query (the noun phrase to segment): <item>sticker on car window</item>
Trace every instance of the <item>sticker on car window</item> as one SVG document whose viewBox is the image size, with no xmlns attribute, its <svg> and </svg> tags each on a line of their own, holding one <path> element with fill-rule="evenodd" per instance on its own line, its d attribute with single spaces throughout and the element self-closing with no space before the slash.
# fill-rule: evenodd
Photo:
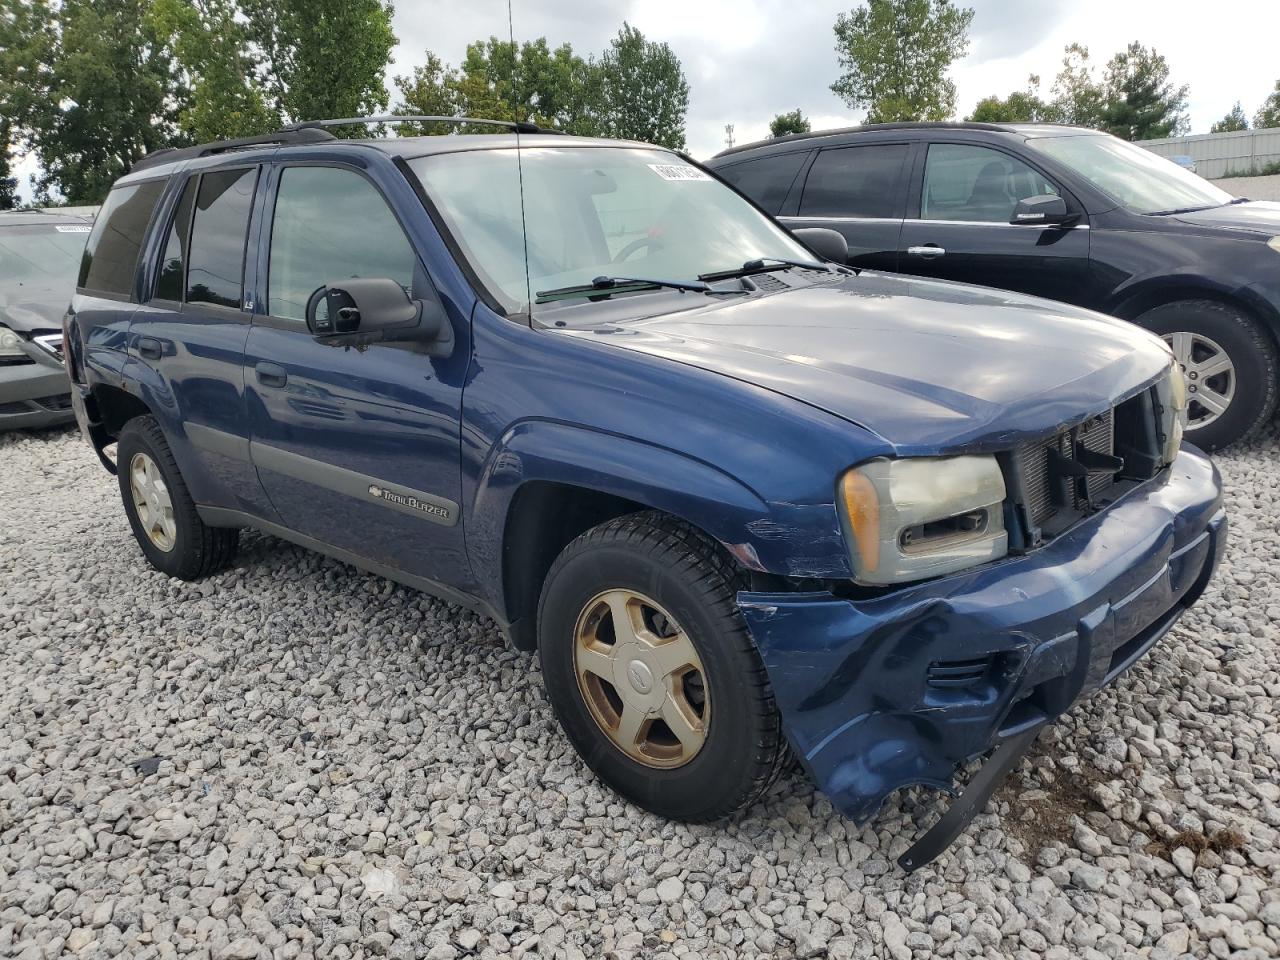
<svg viewBox="0 0 1280 960">
<path fill-rule="evenodd" d="M 648 164 L 648 166 L 664 179 L 670 181 L 709 181 L 713 179 L 697 168 L 686 164 Z"/>
<path fill-rule="evenodd" d="M 55 230 L 60 233 L 87 234 L 91 232 L 91 227 L 87 225 L 55 225 Z"/>
</svg>

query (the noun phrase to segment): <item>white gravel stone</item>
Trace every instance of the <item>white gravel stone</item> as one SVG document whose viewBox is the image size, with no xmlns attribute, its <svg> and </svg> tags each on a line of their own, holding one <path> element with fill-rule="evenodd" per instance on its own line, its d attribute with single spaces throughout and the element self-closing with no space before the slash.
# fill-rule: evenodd
<svg viewBox="0 0 1280 960">
<path fill-rule="evenodd" d="M 490 621 L 262 535 L 245 534 L 235 567 L 196 585 L 170 580 L 148 568 L 130 537 L 115 485 L 74 430 L 0 436 L 0 883 L 0 957 L 195 957 L 588 958 L 709 960 L 810 956 L 843 960 L 1005 957 L 1066 960 L 1276 957 L 1280 923 L 1280 433 L 1275 426 L 1216 458 L 1227 484 L 1232 533 L 1226 562 L 1202 600 L 1146 659 L 1049 729 L 984 812 L 939 863 L 905 878 L 893 861 L 946 802 L 925 790 L 896 794 L 865 828 L 848 823 L 796 773 L 731 824 L 694 826 L 665 822 L 622 801 L 590 775 L 559 733 L 542 691 L 536 659 L 506 650 Z M 1217 844 L 1198 856 L 1179 836 Z"/>
</svg>

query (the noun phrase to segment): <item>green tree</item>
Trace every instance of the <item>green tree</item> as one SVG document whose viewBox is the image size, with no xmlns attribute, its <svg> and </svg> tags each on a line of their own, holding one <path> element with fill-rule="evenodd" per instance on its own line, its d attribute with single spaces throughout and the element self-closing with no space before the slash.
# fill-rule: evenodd
<svg viewBox="0 0 1280 960">
<path fill-rule="evenodd" d="M 1037 122 L 1055 119 L 1058 114 L 1051 105 L 1046 103 L 1039 95 L 1040 78 L 1033 74 L 1029 79 L 1028 88 L 1024 91 L 1015 91 L 1003 99 L 996 95 L 987 96 L 977 104 L 972 114 L 966 119 L 975 122 L 1001 123 L 1024 122 Z"/>
<path fill-rule="evenodd" d="M 1280 128 L 1280 80 L 1278 80 L 1273 91 L 1264 102 L 1256 114 L 1254 120 L 1254 129 L 1261 129 Z"/>
<path fill-rule="evenodd" d="M 1094 77 L 1088 47 L 1073 42 L 1065 47 L 1061 69 L 1055 78 L 1052 90 L 1053 98 L 1048 104 L 1045 119 L 1090 128 L 1099 128 L 1102 124 L 1103 105 L 1105 94 L 1103 87 Z"/>
<path fill-rule="evenodd" d="M 395 113 L 431 116 L 463 116 L 467 112 L 459 105 L 455 72 L 431 51 L 427 51 L 425 65 L 414 68 L 410 76 L 396 76 L 394 83 L 399 92 L 399 99 L 395 107 Z M 404 135 L 415 133 L 448 133 L 450 129 L 440 125 L 426 129 L 419 129 L 417 125 L 404 125 L 400 132 Z"/>
<path fill-rule="evenodd" d="M 36 186 L 42 196 L 55 189 L 71 204 L 99 203 L 112 183 L 145 153 L 180 141 L 176 107 L 187 95 L 177 74 L 170 53 L 149 19 L 150 0 L 65 0 L 56 6 L 47 0 L 4 0 L 3 84 L 0 88 L 0 111 L 14 126 L 21 149 L 36 154 L 42 171 Z"/>
<path fill-rule="evenodd" d="M 625 23 L 603 55 L 599 67 L 600 133 L 605 136 L 649 142 L 675 149 L 684 149 L 689 89 L 679 58 L 667 44 L 647 40 L 639 30 Z"/>
<path fill-rule="evenodd" d="M 234 0 L 153 0 L 151 18 L 156 31 L 169 45 L 191 91 L 179 110 L 178 120 L 184 134 L 197 141 L 228 139 L 262 134 L 279 127 L 279 115 L 268 105 L 266 92 L 256 76 L 257 61 L 249 49 L 249 29 L 238 16 Z"/>
<path fill-rule="evenodd" d="M 776 115 L 770 123 L 770 132 L 772 137 L 777 138 L 791 134 L 804 133 L 810 132 L 811 127 L 809 121 L 802 113 L 799 107 L 790 112 Z"/>
<path fill-rule="evenodd" d="M 1249 128 L 1248 120 L 1239 101 L 1237 101 L 1232 110 L 1219 121 L 1214 123 L 1210 129 L 1210 133 L 1217 133 L 1243 131 Z"/>
<path fill-rule="evenodd" d="M 868 0 L 867 5 L 839 15 L 835 23 L 836 49 L 843 74 L 830 88 L 851 107 L 867 109 L 867 122 L 944 120 L 954 115 L 956 90 L 946 73 L 953 62 L 968 53 L 968 29 L 974 17 L 973 9 L 956 7 L 948 0 Z"/>
<path fill-rule="evenodd" d="M 249 39 L 261 55 L 260 75 L 273 109 L 285 120 L 293 121 L 369 115 L 387 108 L 388 96 L 383 80 L 396 39 L 391 25 L 392 5 L 384 0 L 239 0 Z"/>
<path fill-rule="evenodd" d="M 11 175 L 11 156 L 10 152 L 11 134 L 11 124 L 0 119 L 0 210 L 11 210 L 16 208 L 19 203 L 17 192 L 17 178 Z"/>
<path fill-rule="evenodd" d="M 1126 140 L 1145 140 L 1174 136 L 1189 131 L 1189 121 L 1186 114 L 1189 86 L 1175 86 L 1169 81 L 1170 70 L 1165 57 L 1135 42 L 1113 57 L 1108 64 L 1104 84 L 1105 94 L 1102 112 L 1102 129 Z"/>
</svg>

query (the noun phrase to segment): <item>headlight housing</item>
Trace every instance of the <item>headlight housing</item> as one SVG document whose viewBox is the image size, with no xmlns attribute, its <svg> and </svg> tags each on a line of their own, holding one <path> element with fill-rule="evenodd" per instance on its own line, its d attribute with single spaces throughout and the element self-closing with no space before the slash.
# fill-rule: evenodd
<svg viewBox="0 0 1280 960">
<path fill-rule="evenodd" d="M 994 456 L 967 455 L 947 458 L 877 459 L 845 472 L 838 483 L 838 502 L 847 541 L 851 549 L 855 581 L 871 585 L 889 585 L 947 574 L 1006 555 L 1009 548 L 1003 509 L 1006 491 L 1002 473 Z"/>
<path fill-rule="evenodd" d="M 0 324 L 0 358 L 8 359 L 18 357 L 26 357 L 26 353 L 22 347 L 22 340 L 15 332 Z"/>
<path fill-rule="evenodd" d="M 1280 254 L 1280 236 L 1274 236 L 1266 243 L 1270 248 Z"/>
<path fill-rule="evenodd" d="M 1187 418 L 1188 407 L 1186 386 L 1184 375 L 1175 361 L 1170 367 L 1169 373 L 1157 386 L 1157 395 L 1161 407 L 1160 422 L 1162 453 L 1162 462 L 1166 464 L 1171 463 L 1179 451 Z"/>
</svg>

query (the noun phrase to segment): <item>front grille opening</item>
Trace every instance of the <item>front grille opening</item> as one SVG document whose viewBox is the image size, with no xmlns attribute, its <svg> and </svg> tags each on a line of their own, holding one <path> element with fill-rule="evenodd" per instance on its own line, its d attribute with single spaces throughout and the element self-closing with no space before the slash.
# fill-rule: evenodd
<svg viewBox="0 0 1280 960">
<path fill-rule="evenodd" d="M 951 689 L 969 687 L 982 683 L 991 675 L 994 663 L 994 655 L 964 660 L 935 661 L 928 666 L 926 678 L 929 686 L 939 689 Z"/>
<path fill-rule="evenodd" d="M 1156 475 L 1160 460 L 1153 395 L 1150 389 L 1108 411 L 1057 432 L 1054 436 L 1020 445 L 1002 458 L 1009 498 L 1006 507 L 1006 526 L 1010 531 L 1010 545 L 1013 550 L 1031 549 L 1058 536 L 1082 519 L 1111 504 L 1129 488 Z"/>
</svg>

